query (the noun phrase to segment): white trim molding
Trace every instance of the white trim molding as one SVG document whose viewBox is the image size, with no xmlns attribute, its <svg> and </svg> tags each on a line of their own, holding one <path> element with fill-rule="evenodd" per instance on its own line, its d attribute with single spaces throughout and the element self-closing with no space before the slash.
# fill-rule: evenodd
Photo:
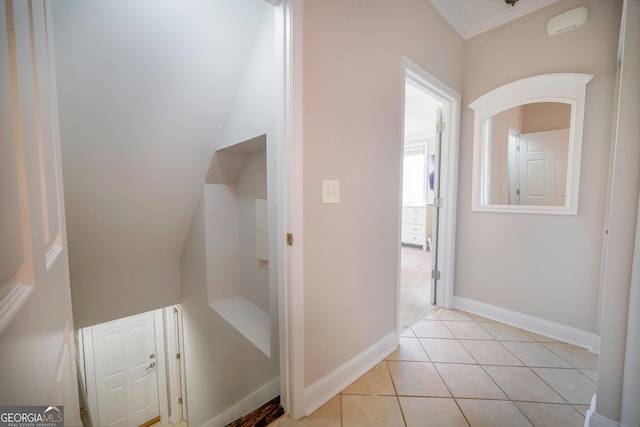
<svg viewBox="0 0 640 427">
<path fill-rule="evenodd" d="M 393 331 L 353 358 L 338 367 L 306 388 L 304 393 L 305 411 L 305 415 L 309 415 L 332 398 L 394 351 L 397 347 L 396 332 Z"/>
<path fill-rule="evenodd" d="M 203 427 L 222 427 L 249 413 L 274 398 L 280 394 L 280 378 L 277 377 L 245 398 L 238 402 L 203 425 Z"/>
<path fill-rule="evenodd" d="M 459 126 L 461 98 L 460 94 L 439 79 L 405 56 L 402 56 L 402 65 L 403 69 L 402 80 L 403 87 L 407 78 L 443 103 L 442 120 L 445 126 L 442 136 L 442 148 L 440 154 L 443 173 L 440 174 L 440 198 L 444 200 L 440 212 L 440 220 L 438 229 L 436 230 L 438 241 L 439 260 L 441 264 L 437 266 L 441 274 L 441 279 L 438 283 L 436 305 L 450 309 L 453 299 L 454 268 L 455 254 L 455 240 L 457 205 L 458 150 L 459 144 Z"/>
<path fill-rule="evenodd" d="M 281 395 L 281 403 L 288 415 L 295 420 L 304 416 L 304 306 L 303 283 L 303 204 L 302 101 L 302 17 L 303 2 L 296 0 L 283 0 L 277 2 L 276 15 L 276 39 L 278 54 L 278 75 L 282 77 L 279 81 L 280 104 L 278 110 L 277 138 L 278 142 L 277 167 L 277 194 L 278 220 L 277 231 L 278 235 L 279 321 Z M 288 245 L 285 241 L 287 234 L 291 234 L 293 239 L 292 245 Z"/>
<path fill-rule="evenodd" d="M 474 110 L 474 133 L 473 142 L 472 211 L 491 212 L 576 215 L 578 210 L 579 185 L 586 90 L 587 85 L 594 75 L 577 73 L 552 73 L 532 76 L 508 83 L 488 92 L 469 104 L 470 108 Z M 484 166 L 483 152 L 487 146 L 485 135 L 487 124 L 495 114 L 527 104 L 549 102 L 571 105 L 566 189 L 564 205 L 559 206 L 547 205 L 510 205 L 492 204 L 484 196 L 488 191 L 484 184 L 489 173 Z"/>
<path fill-rule="evenodd" d="M 593 352 L 595 335 L 594 333 L 515 311 L 482 302 L 458 296 L 454 296 L 454 307 L 458 309 L 494 320 L 528 331 L 588 349 Z"/>
<path fill-rule="evenodd" d="M 585 418 L 584 427 L 621 427 L 623 425 L 610 419 L 597 413 L 595 409 L 596 399 L 595 393 L 592 399 L 590 408 L 586 411 Z"/>
</svg>

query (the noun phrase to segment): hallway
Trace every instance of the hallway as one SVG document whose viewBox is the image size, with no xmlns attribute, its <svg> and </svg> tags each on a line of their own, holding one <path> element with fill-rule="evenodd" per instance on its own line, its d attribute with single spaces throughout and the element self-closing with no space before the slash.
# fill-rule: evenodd
<svg viewBox="0 0 640 427">
<path fill-rule="evenodd" d="M 296 422 L 284 417 L 273 423 L 269 427 L 307 426 L 366 427 L 376 426 L 385 427 L 472 426 L 540 426 L 577 427 L 584 425 L 584 415 L 596 390 L 598 357 L 584 349 L 460 311 L 440 309 L 405 330 L 400 339 L 400 348 L 308 417 Z"/>
</svg>

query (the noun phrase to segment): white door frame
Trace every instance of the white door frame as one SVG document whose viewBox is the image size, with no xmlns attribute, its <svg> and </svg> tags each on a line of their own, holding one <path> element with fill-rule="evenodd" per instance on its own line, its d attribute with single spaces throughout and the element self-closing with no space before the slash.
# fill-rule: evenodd
<svg viewBox="0 0 640 427">
<path fill-rule="evenodd" d="M 180 306 L 175 305 L 163 308 L 164 332 L 165 342 L 163 358 L 166 358 L 166 381 L 159 387 L 161 415 L 164 424 L 176 424 L 183 420 L 187 420 L 186 405 L 186 389 L 184 365 L 184 349 L 182 319 L 182 311 Z M 169 416 L 169 409 L 170 404 L 171 412 Z M 164 402 L 168 401 L 168 405 Z"/>
<path fill-rule="evenodd" d="M 158 404 L 161 422 L 168 423 L 169 419 L 168 397 L 169 391 L 167 373 L 167 356 L 166 351 L 167 349 L 164 315 L 162 308 L 153 312 L 154 331 L 155 341 L 155 355 L 157 383 L 158 397 Z"/>
<path fill-rule="evenodd" d="M 277 227 L 278 263 L 280 364 L 281 403 L 288 415 L 296 420 L 304 416 L 304 357 L 303 256 L 303 217 L 302 96 L 302 12 L 303 2 L 298 0 L 266 0 L 276 6 L 276 42 L 279 83 L 279 105 L 277 113 L 277 189 L 278 223 Z M 294 241 L 289 246 L 286 241 L 289 233 Z"/>
<path fill-rule="evenodd" d="M 155 340 L 155 354 L 159 411 L 162 423 L 167 424 L 181 421 L 169 417 L 168 412 L 168 403 L 169 387 L 167 375 L 167 369 L 171 372 L 171 367 L 167 368 L 165 335 L 165 327 L 163 315 L 163 309 L 158 309 L 153 311 L 153 317 Z M 79 343 L 84 349 L 81 351 L 83 360 L 80 365 L 84 370 L 83 378 L 85 382 L 89 411 L 94 425 L 98 421 L 99 409 L 95 377 L 95 358 L 93 346 L 93 342 L 92 327 L 81 328 L 81 339 L 79 336 Z M 174 309 L 171 305 L 170 309 Z"/>
<path fill-rule="evenodd" d="M 442 137 L 442 149 L 440 153 L 442 170 L 440 174 L 440 189 L 443 202 L 440 212 L 440 222 L 437 232 L 441 279 L 438 283 L 436 304 L 441 307 L 451 308 L 453 303 L 454 266 L 455 256 L 455 235 L 457 196 L 457 177 L 459 136 L 460 94 L 408 58 L 403 55 L 402 60 L 402 87 L 403 92 L 402 113 L 404 118 L 404 94 L 405 80 L 408 76 L 426 92 L 443 103 L 443 121 L 445 125 Z M 400 296 L 400 242 L 398 242 L 398 301 L 397 320 L 399 326 Z"/>
</svg>

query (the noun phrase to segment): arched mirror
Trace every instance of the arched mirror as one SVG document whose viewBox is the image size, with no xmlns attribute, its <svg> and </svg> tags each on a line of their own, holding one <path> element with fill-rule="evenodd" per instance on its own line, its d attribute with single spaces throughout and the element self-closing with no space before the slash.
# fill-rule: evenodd
<svg viewBox="0 0 640 427">
<path fill-rule="evenodd" d="M 555 214 L 577 214 L 582 139 L 586 86 L 593 76 L 588 74 L 561 73 L 534 76 L 506 84 L 487 93 L 468 105 L 474 110 L 474 136 L 472 210 L 479 211 Z"/>
</svg>

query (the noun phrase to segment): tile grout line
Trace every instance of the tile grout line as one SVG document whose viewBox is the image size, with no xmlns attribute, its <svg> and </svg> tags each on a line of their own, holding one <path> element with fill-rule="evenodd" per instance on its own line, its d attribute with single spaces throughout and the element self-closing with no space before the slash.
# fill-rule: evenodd
<svg viewBox="0 0 640 427">
<path fill-rule="evenodd" d="M 507 398 L 508 400 L 527 421 L 533 426 L 534 424 L 533 422 L 523 411 L 515 402 L 511 397 L 497 382 L 489 373 L 485 368 L 485 365 L 481 364 L 474 355 L 468 352 L 474 360 L 478 361 L 478 365 L 482 370 L 496 386 Z M 567 399 L 558 391 L 541 378 L 536 372 L 523 361 L 514 354 L 507 348 L 503 345 L 501 340 L 479 324 L 481 322 L 475 322 L 480 328 L 484 330 L 489 334 L 494 337 L 494 341 L 496 341 L 511 354 L 518 360 L 523 363 L 523 367 L 527 369 L 543 381 L 543 383 L 550 387 L 550 389 L 554 391 L 563 401 L 567 402 L 567 405 L 571 406 Z M 462 413 L 462 409 L 459 404 L 456 396 L 455 400 Z M 459 344 L 466 349 L 466 347 L 461 343 L 459 339 L 458 340 Z M 545 402 L 530 402 L 532 403 L 545 404 Z M 565 360 L 569 365 L 573 366 L 574 365 Z M 500 364 L 495 366 L 501 366 Z M 575 407 L 574 410 L 578 410 Z M 466 421 L 470 424 L 468 420 Z M 545 347 L 549 348 L 546 345 Z M 548 350 L 552 351 L 551 349 Z M 565 359 L 560 358 L 563 360 Z M 446 328 L 446 323 L 445 326 Z M 437 366 L 436 369 L 437 371 Z M 446 386 L 446 381 L 445 384 Z M 499 399 L 494 399 L 497 400 Z M 464 416 L 464 411 L 463 414 Z M 466 420 L 466 415 L 465 418 Z"/>
<path fill-rule="evenodd" d="M 466 423 L 471 427 L 471 423 L 468 418 L 466 414 L 463 410 L 459 403 L 457 398 L 454 395 L 449 386 L 444 379 L 444 378 L 440 372 L 435 364 L 435 362 L 433 362 L 434 369 L 435 369 L 442 381 L 445 386 L 449 392 L 460 412 L 464 418 Z M 444 323 L 443 324 L 451 334 L 455 337 L 455 336 Z M 460 345 L 462 345 L 459 341 L 459 340 L 456 339 Z M 438 309 L 437 311 L 436 309 L 436 317 L 438 317 L 437 314 Z"/>
<path fill-rule="evenodd" d="M 399 398 L 398 393 L 394 379 L 387 359 L 385 358 L 384 362 L 387 369 L 387 372 L 391 381 L 394 392 L 395 397 L 399 408 L 402 419 L 405 427 L 407 427 L 407 423 L 405 415 Z"/>
<path fill-rule="evenodd" d="M 343 405 L 343 396 L 342 390 L 339 394 L 340 397 L 339 402 L 339 411 L 340 423 L 340 427 L 344 427 L 344 421 L 343 416 L 344 418 Z"/>
<path fill-rule="evenodd" d="M 494 382 L 498 387 L 509 399 L 512 404 L 522 415 L 531 425 L 533 427 L 534 423 L 515 402 L 508 393 L 504 390 L 500 386 L 497 382 L 481 364 L 483 370 Z M 511 354 L 518 360 L 522 363 L 524 367 L 530 371 L 535 374 L 535 372 L 529 368 L 527 364 L 510 351 L 507 347 L 503 345 L 502 340 L 492 334 L 489 330 L 485 328 L 478 322 L 479 326 L 485 330 L 496 339 L 500 346 L 506 350 L 510 354 Z M 564 398 L 560 394 L 556 392 L 563 400 Z M 552 389 L 554 392 L 556 390 Z"/>
<path fill-rule="evenodd" d="M 579 368 L 578 365 L 588 365 L 592 360 L 587 359 L 585 364 L 579 353 L 574 357 L 568 359 L 552 349 L 553 346 L 547 346 L 546 342 L 532 336 L 528 335 L 526 331 L 507 325 L 523 333 L 533 341 L 521 339 L 516 335 L 516 339 L 500 339 L 489 330 L 483 326 L 481 321 L 473 318 L 469 320 L 451 315 L 445 315 L 445 318 L 441 318 L 437 312 L 444 309 L 438 309 L 433 314 L 432 318 L 429 319 L 425 318 L 417 322 L 422 322 L 437 321 L 444 327 L 442 331 L 447 331 L 452 337 L 447 337 L 429 336 L 430 332 L 423 337 L 416 333 L 412 326 L 408 327 L 407 331 L 414 334 L 403 338 L 411 338 L 417 340 L 418 347 L 409 346 L 412 350 L 406 355 L 393 360 L 386 358 L 382 359 L 385 363 L 386 371 L 390 379 L 393 390 L 393 395 L 400 411 L 400 414 L 405 427 L 409 426 L 407 415 L 401 403 L 401 398 L 436 399 L 442 399 L 453 400 L 459 412 L 464 419 L 468 426 L 472 426 L 460 403 L 465 400 L 474 401 L 484 401 L 509 402 L 516 407 L 518 413 L 523 416 L 525 420 L 533 425 L 533 422 L 520 407 L 518 404 L 542 405 L 546 405 L 558 407 L 570 407 L 580 415 L 584 420 L 584 415 L 579 406 L 588 406 L 588 404 L 578 403 L 570 403 L 568 399 L 549 383 L 539 374 L 533 369 L 556 369 L 569 372 L 573 371 L 592 382 L 598 384 L 586 373 L 580 370 L 594 370 L 588 367 Z M 536 377 L 560 398 L 561 402 L 548 402 L 533 400 L 513 400 L 489 373 L 489 367 L 512 368 L 526 368 L 529 372 L 533 372 Z M 456 365 L 479 366 L 484 374 L 489 377 L 491 384 L 495 385 L 506 398 L 502 399 L 477 397 L 458 397 L 454 396 L 448 383 L 447 383 L 436 365 L 438 363 L 444 365 Z M 450 396 L 407 395 L 398 393 L 396 382 L 392 374 L 391 363 L 405 363 L 428 364 L 432 366 L 445 388 Z M 537 366 L 528 364 L 505 345 L 508 342 L 537 344 L 568 365 L 567 367 Z M 466 363 L 442 362 L 435 362 L 429 353 L 423 339 L 431 339 L 452 341 L 455 340 L 460 347 L 470 356 L 470 361 Z M 494 342 L 499 343 L 499 348 L 508 352 L 503 355 L 509 354 L 514 358 L 512 363 L 518 362 L 523 365 L 481 363 L 479 359 L 466 347 L 463 342 L 479 341 Z M 486 332 L 493 339 L 483 338 L 458 338 L 452 331 L 449 326 L 454 326 L 462 323 L 469 324 L 474 323 L 482 330 Z M 344 412 L 344 404 L 343 399 L 344 393 L 340 392 L 339 410 L 340 422 L 341 427 L 345 427 Z M 487 353 L 489 361 L 501 361 L 501 351 L 496 354 L 496 360 L 491 352 Z M 359 395 L 370 396 L 386 396 L 391 397 L 391 395 L 365 393 Z M 565 353 L 568 357 L 573 355 L 571 348 L 567 348 Z M 414 359 L 420 359 L 420 354 L 424 354 L 427 360 L 411 360 Z M 500 336 L 513 337 L 511 334 L 502 334 Z M 463 332 L 467 331 L 462 325 Z M 493 347 L 489 346 L 487 352 Z M 499 322 L 491 322 L 493 323 L 502 324 Z M 438 328 L 435 334 L 430 335 L 437 335 Z M 411 352 L 417 351 L 415 355 Z M 542 399 L 546 396 L 542 394 Z M 531 397 L 537 398 L 537 395 Z"/>
<path fill-rule="evenodd" d="M 509 399 L 509 400 L 525 418 L 529 421 L 533 427 L 534 423 L 515 402 L 511 397 L 497 382 L 486 370 L 482 364 L 481 366 L 483 370 L 494 382 L 499 388 Z M 522 367 L 527 369 L 535 375 L 539 377 L 535 371 L 531 367 L 512 352 L 503 344 L 503 340 L 499 339 L 494 336 L 496 340 L 507 352 L 511 354 L 524 365 Z M 554 392 L 563 400 L 568 403 L 568 401 L 556 390 L 544 381 L 542 382 L 551 388 L 550 389 Z M 482 325 L 478 325 L 482 328 L 486 330 Z M 543 402 L 531 402 L 534 403 L 545 403 Z M 488 333 L 492 335 L 490 331 L 487 330 Z M 519 342 L 525 342 L 523 341 L 516 341 Z M 517 328 L 515 329 L 521 330 Z"/>
</svg>

